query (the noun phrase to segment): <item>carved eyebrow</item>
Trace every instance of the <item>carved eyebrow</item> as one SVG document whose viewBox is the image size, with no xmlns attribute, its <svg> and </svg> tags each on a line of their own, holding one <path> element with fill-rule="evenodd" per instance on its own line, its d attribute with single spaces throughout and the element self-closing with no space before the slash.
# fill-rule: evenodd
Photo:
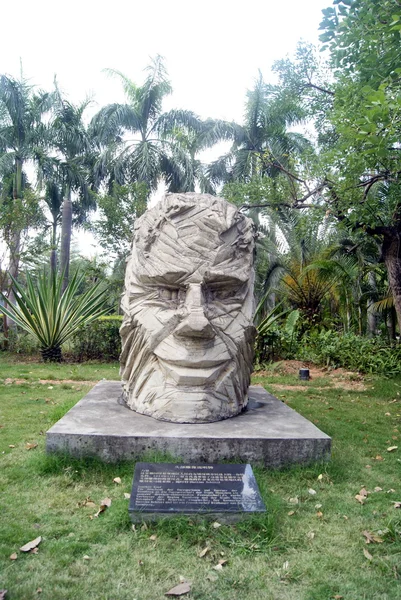
<svg viewBox="0 0 401 600">
<path fill-rule="evenodd" d="M 186 277 L 181 273 L 170 273 L 165 275 L 157 274 L 158 275 L 141 274 L 137 275 L 138 283 L 142 285 L 152 285 L 154 286 L 159 285 L 165 287 L 172 287 L 172 288 L 181 286 Z"/>
<path fill-rule="evenodd" d="M 221 274 L 217 275 L 210 274 L 206 281 L 205 280 L 206 285 L 211 286 L 219 287 L 220 286 L 227 286 L 227 285 L 231 287 L 244 285 L 245 281 L 241 279 L 231 275 L 226 275 L 222 276 Z"/>
</svg>

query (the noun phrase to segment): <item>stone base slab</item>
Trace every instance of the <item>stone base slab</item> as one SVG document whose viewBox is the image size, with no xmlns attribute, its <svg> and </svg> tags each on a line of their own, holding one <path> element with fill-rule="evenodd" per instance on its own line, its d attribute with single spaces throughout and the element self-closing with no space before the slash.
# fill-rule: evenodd
<svg viewBox="0 0 401 600">
<path fill-rule="evenodd" d="M 107 462 L 136 459 L 155 451 L 167 454 L 187 462 L 218 462 L 224 460 L 238 460 L 253 463 L 262 463 L 267 467 L 278 468 L 294 464 L 306 464 L 317 461 L 330 459 L 331 439 L 309 421 L 259 386 L 251 386 L 249 390 L 249 405 L 246 411 L 235 417 L 218 422 L 203 424 L 182 424 L 160 421 L 137 413 L 118 403 L 118 398 L 121 394 L 121 382 L 105 381 L 100 382 L 46 433 L 46 451 L 64 453 L 77 457 L 96 456 Z"/>
</svg>

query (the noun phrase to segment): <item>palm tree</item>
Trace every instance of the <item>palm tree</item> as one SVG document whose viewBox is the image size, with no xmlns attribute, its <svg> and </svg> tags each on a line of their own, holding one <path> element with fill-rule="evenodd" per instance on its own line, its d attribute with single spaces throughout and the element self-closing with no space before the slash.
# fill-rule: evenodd
<svg viewBox="0 0 401 600">
<path fill-rule="evenodd" d="M 244 125 L 231 124 L 231 132 L 233 143 L 229 152 L 212 163 L 208 169 L 208 175 L 213 183 L 226 183 L 232 181 L 250 182 L 255 177 L 261 178 L 266 176 L 273 177 L 289 165 L 291 157 L 310 147 L 309 143 L 301 134 L 288 131 L 288 127 L 301 122 L 305 115 L 289 96 L 285 98 L 276 96 L 275 88 L 265 83 L 260 73 L 253 89 L 247 92 L 247 99 L 245 107 Z"/>
<path fill-rule="evenodd" d="M 331 303 L 331 308 L 341 305 L 350 310 L 353 300 L 353 286 L 358 277 L 358 264 L 352 256 L 341 255 L 339 251 L 338 232 L 334 230 L 328 220 L 320 221 L 298 212 L 293 211 L 287 220 L 281 222 L 280 227 L 282 238 L 281 252 L 270 265 L 266 273 L 265 282 L 266 295 L 275 287 L 278 300 L 284 300 L 294 309 L 299 310 L 308 324 L 312 326 L 322 319 L 324 303 Z M 333 319 L 331 314 L 331 324 Z"/>
<path fill-rule="evenodd" d="M 50 109 L 52 102 L 51 94 L 45 93 L 40 91 L 36 93 L 23 77 L 18 80 L 5 75 L 0 75 L 0 178 L 4 181 L 8 179 L 12 181 L 12 197 L 14 205 L 15 220 L 8 237 L 9 258 L 9 273 L 15 280 L 18 276 L 21 247 L 21 234 L 24 227 L 22 216 L 24 212 L 23 199 L 28 180 L 25 170 L 28 163 L 34 163 L 38 166 L 45 162 L 47 141 L 46 136 L 46 128 L 43 117 Z M 11 286 L 9 300 L 12 304 L 15 300 L 13 289 Z"/>
<path fill-rule="evenodd" d="M 52 143 L 57 155 L 57 165 L 56 172 L 51 175 L 50 183 L 58 185 L 63 197 L 61 212 L 61 237 L 60 260 L 60 271 L 63 275 L 63 291 L 68 284 L 73 210 L 74 206 L 73 199 L 74 193 L 77 199 L 75 203 L 76 209 L 80 209 L 81 221 L 86 211 L 95 208 L 95 203 L 90 192 L 90 161 L 93 157 L 93 148 L 89 134 L 83 120 L 83 114 L 89 103 L 88 99 L 77 106 L 72 104 L 62 96 L 56 82 L 56 101 L 54 107 L 54 117 L 51 125 Z"/>
<path fill-rule="evenodd" d="M 102 153 L 96 164 L 96 173 L 97 181 L 107 178 L 121 185 L 137 181 L 145 183 L 150 191 L 155 190 L 161 177 L 165 182 L 169 191 L 188 191 L 193 189 L 197 179 L 202 179 L 200 163 L 195 160 L 195 153 L 206 145 L 211 145 L 225 134 L 223 125 L 210 120 L 205 124 L 193 112 L 186 110 L 172 110 L 168 112 L 162 112 L 163 99 L 173 91 L 162 60 L 159 55 L 147 69 L 147 76 L 143 85 L 139 86 L 119 71 L 108 69 L 107 74 L 120 78 L 127 100 L 127 104 L 112 104 L 102 108 L 93 119 L 90 126 L 92 134 L 97 141 Z"/>
</svg>

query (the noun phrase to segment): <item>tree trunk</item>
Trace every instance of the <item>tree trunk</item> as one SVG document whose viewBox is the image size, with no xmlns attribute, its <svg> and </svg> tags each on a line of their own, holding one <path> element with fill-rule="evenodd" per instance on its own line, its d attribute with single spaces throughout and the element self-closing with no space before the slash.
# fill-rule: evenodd
<svg viewBox="0 0 401 600">
<path fill-rule="evenodd" d="M 10 274 L 14 279 L 18 279 L 20 257 L 21 243 L 21 231 L 19 230 L 14 232 L 10 235 L 9 248 L 10 257 L 9 260 L 9 268 L 8 270 Z M 10 304 L 15 304 L 15 297 L 13 285 L 10 280 L 10 284 L 8 298 Z"/>
<path fill-rule="evenodd" d="M 378 319 L 378 315 L 377 311 L 373 307 L 373 301 L 367 307 L 367 313 L 368 337 L 372 337 L 376 336 L 377 331 Z M 376 278 L 375 273 L 371 271 L 368 274 L 368 280 L 374 297 L 376 296 L 377 290 Z"/>
<path fill-rule="evenodd" d="M 394 299 L 394 307 L 396 312 L 399 330 L 401 331 L 401 237 L 400 233 L 393 229 L 384 234 L 383 245 L 382 250 L 383 256 L 387 270 L 389 283 Z"/>
<path fill-rule="evenodd" d="M 70 260 L 70 252 L 72 228 L 72 213 L 71 190 L 69 186 L 67 186 L 63 203 L 62 212 L 61 240 L 60 261 L 60 270 L 63 277 L 62 291 L 64 291 L 68 284 Z"/>
<path fill-rule="evenodd" d="M 9 268 L 8 270 L 10 274 L 14 279 L 18 279 L 21 247 L 21 229 L 18 227 L 10 234 L 8 243 L 10 256 L 9 261 Z M 21 199 L 22 195 L 22 161 L 16 157 L 13 187 L 13 196 L 14 200 Z M 15 295 L 12 281 L 9 282 L 8 303 L 11 304 L 15 304 Z M 11 319 L 9 319 L 9 327 L 16 330 L 16 323 Z"/>
<path fill-rule="evenodd" d="M 57 236 L 57 225 L 56 221 L 53 221 L 52 226 L 52 237 L 51 248 L 50 263 L 51 273 L 52 275 L 56 273 L 57 267 L 57 250 L 56 246 Z"/>
</svg>

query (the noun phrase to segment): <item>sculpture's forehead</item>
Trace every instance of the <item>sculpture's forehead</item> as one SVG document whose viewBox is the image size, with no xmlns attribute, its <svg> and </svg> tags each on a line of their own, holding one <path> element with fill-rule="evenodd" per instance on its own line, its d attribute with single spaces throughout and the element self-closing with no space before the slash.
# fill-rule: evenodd
<svg viewBox="0 0 401 600">
<path fill-rule="evenodd" d="M 207 279 L 212 280 L 225 279 L 231 276 L 245 282 L 248 278 L 253 262 L 253 239 L 247 241 L 243 239 L 241 244 L 238 238 L 238 231 L 221 232 L 217 231 L 207 232 L 201 227 L 192 223 L 183 224 L 178 228 L 172 223 L 166 222 L 158 232 L 151 244 L 145 246 L 136 242 L 133 251 L 133 270 L 140 279 L 164 277 L 193 281 Z"/>
<path fill-rule="evenodd" d="M 226 278 L 232 276 L 241 281 L 247 281 L 253 262 L 254 235 L 252 222 L 237 211 L 236 207 L 219 198 L 205 195 L 177 195 L 167 195 L 164 200 L 136 221 L 131 269 L 140 280 L 159 278 L 163 280 L 185 281 Z"/>
</svg>

